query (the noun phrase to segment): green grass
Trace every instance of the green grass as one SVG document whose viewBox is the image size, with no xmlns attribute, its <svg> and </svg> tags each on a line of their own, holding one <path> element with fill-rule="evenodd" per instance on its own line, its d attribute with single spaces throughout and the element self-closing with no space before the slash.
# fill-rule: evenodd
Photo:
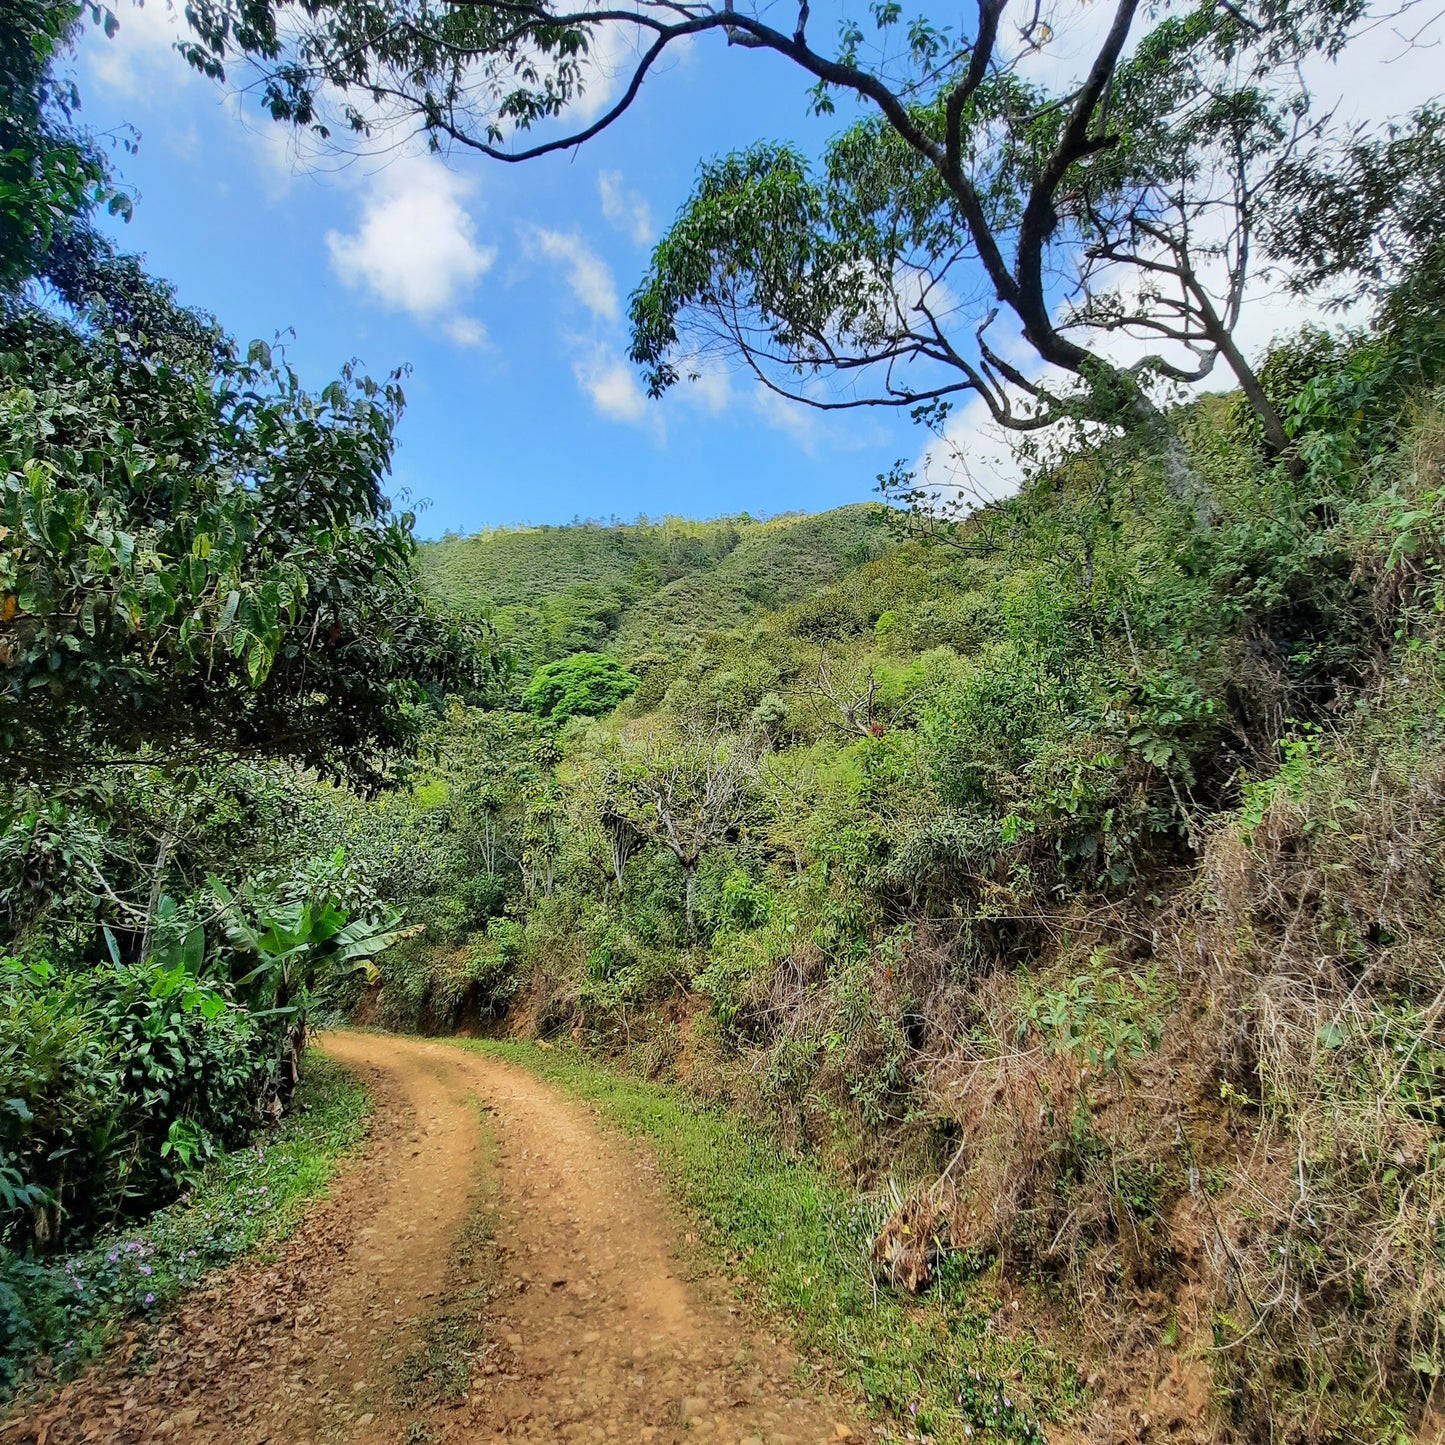
<svg viewBox="0 0 1445 1445">
<path fill-rule="evenodd" d="M 365 1088 L 344 1068 L 312 1051 L 298 1094 L 298 1108 L 269 1135 L 206 1166 L 183 1198 L 141 1223 L 104 1237 L 82 1252 L 59 1258 L 30 1259 L 0 1250 L 0 1399 L 38 1378 L 64 1378 L 104 1347 L 126 1320 L 154 1314 L 220 1264 L 285 1237 L 297 1222 L 302 1204 L 325 1190 L 340 1158 L 364 1136 L 370 1104 Z"/>
<path fill-rule="evenodd" d="M 808 1160 L 787 1154 L 768 1138 L 721 1111 L 696 1109 L 670 1089 L 601 1070 L 571 1053 L 487 1040 L 461 1044 L 529 1069 L 559 1088 L 596 1106 L 603 1119 L 650 1146 L 679 1202 L 695 1220 L 709 1253 L 752 1304 L 784 1321 L 794 1340 L 820 1368 L 837 1373 L 878 1412 L 917 1433 L 942 1441 L 989 1440 L 1035 1445 L 1080 1396 L 1076 1374 L 1025 1330 L 1013 1331 L 987 1278 L 951 1259 L 934 1289 L 919 1300 L 903 1299 L 875 1284 L 868 1255 L 877 1213 Z"/>
</svg>

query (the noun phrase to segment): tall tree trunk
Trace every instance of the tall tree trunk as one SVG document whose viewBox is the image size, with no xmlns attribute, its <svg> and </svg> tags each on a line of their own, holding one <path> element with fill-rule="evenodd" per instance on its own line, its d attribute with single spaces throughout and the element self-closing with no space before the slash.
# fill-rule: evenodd
<svg viewBox="0 0 1445 1445">
<path fill-rule="evenodd" d="M 1294 447 L 1278 411 L 1268 397 L 1258 377 L 1228 333 L 1221 331 L 1217 344 L 1239 383 L 1241 391 L 1260 423 L 1268 457 L 1272 460 L 1283 460 L 1291 476 L 1297 480 L 1305 474 L 1304 462 Z"/>
</svg>

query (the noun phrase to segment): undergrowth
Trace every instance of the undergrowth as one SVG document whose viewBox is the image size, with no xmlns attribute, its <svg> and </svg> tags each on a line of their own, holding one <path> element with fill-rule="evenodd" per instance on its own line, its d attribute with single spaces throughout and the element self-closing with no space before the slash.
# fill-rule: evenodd
<svg viewBox="0 0 1445 1445">
<path fill-rule="evenodd" d="M 796 1345 L 917 1438 L 959 1442 L 986 1434 L 993 1441 L 1038 1445 L 1082 1392 L 1076 1373 L 1023 1326 L 1012 1292 L 1000 1293 L 988 1270 L 959 1255 L 948 1262 L 937 1289 L 921 1300 L 906 1300 L 875 1284 L 868 1250 L 883 1207 L 839 1185 L 810 1160 L 793 1155 L 730 1113 L 694 1107 L 663 1086 L 601 1070 L 569 1052 L 496 1041 L 466 1041 L 463 1046 L 527 1067 L 567 1092 L 596 1106 L 607 1121 L 649 1145 L 676 1197 L 697 1223 L 708 1252 L 749 1300 L 785 1322 Z"/>
<path fill-rule="evenodd" d="M 638 687 L 611 715 L 556 723 L 504 708 L 449 707 L 409 798 L 346 818 L 348 847 L 387 870 L 387 898 L 428 924 L 406 953 L 382 959 L 374 1016 L 400 1027 L 490 1028 L 575 1044 L 633 1077 L 663 1081 L 765 1134 L 548 1062 L 649 1138 L 744 1280 L 888 1409 L 948 1426 L 976 1370 L 1037 1416 L 1065 1395 L 1022 1322 L 1097 1382 L 1072 1423 L 1095 1439 L 1169 1438 L 1197 1445 L 1392 1445 L 1438 1418 L 1445 1365 L 1445 919 L 1445 339 L 1438 258 L 1361 332 L 1299 335 L 1274 347 L 1260 372 L 1296 442 L 1289 466 L 1264 456 L 1233 399 L 1203 396 L 1170 414 L 1193 500 L 1147 447 L 1098 435 L 1043 458 L 1016 495 L 956 520 L 931 514 L 832 556 L 829 581 L 783 595 L 742 540 L 723 561 L 642 601 L 606 642 Z M 864 1246 L 885 1208 L 851 1204 L 848 1190 L 893 1204 L 877 1244 L 897 1285 L 935 1291 L 927 1304 L 874 1299 Z M 726 576 L 743 583 L 702 614 L 672 605 Z"/>
<path fill-rule="evenodd" d="M 246 1147 L 223 1155 L 197 1173 L 180 1201 L 153 1214 L 143 1225 L 103 1236 L 83 1252 L 34 1260 L 7 1250 L 0 1255 L 0 1396 L 5 1399 L 32 1384 L 65 1377 L 96 1355 L 128 1319 L 155 1314 L 211 1270 L 257 1248 L 284 1238 L 297 1222 L 300 1204 L 326 1189 L 340 1157 L 356 1146 L 365 1133 L 369 1102 L 365 1088 L 350 1072 L 312 1051 L 293 1111 L 274 1131 Z"/>
</svg>

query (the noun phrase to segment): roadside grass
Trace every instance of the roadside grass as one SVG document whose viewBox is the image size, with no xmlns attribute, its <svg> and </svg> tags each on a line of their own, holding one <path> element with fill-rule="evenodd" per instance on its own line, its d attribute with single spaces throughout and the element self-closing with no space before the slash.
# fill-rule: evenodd
<svg viewBox="0 0 1445 1445">
<path fill-rule="evenodd" d="M 301 1203 L 325 1191 L 340 1158 L 356 1146 L 365 1134 L 371 1102 L 364 1086 L 344 1068 L 313 1050 L 308 1054 L 295 1110 L 274 1131 L 204 1167 L 186 1194 L 145 1221 L 103 1237 L 82 1252 L 55 1258 L 28 1258 L 0 1249 L 0 1403 L 32 1384 L 65 1378 L 96 1355 L 129 1319 L 153 1315 L 215 1267 L 284 1238 L 298 1221 Z"/>
<path fill-rule="evenodd" d="M 1082 1397 L 1082 1385 L 1072 1367 L 1043 1346 L 1027 1328 L 1015 1327 L 987 1268 L 974 1268 L 956 1256 L 946 1263 L 934 1288 L 919 1299 L 903 1298 L 875 1282 L 868 1251 L 881 1211 L 832 1181 L 812 1161 L 788 1154 L 766 1136 L 720 1110 L 698 1109 L 665 1087 L 608 1072 L 567 1051 L 505 1041 L 449 1041 L 529 1069 L 566 1092 L 595 1106 L 605 1120 L 649 1145 L 679 1202 L 694 1219 L 707 1250 L 749 1302 L 782 1319 L 797 1346 L 863 1396 L 875 1411 L 894 1417 L 906 1438 L 1042 1445 L 1049 1424 L 1064 1418 Z"/>
</svg>

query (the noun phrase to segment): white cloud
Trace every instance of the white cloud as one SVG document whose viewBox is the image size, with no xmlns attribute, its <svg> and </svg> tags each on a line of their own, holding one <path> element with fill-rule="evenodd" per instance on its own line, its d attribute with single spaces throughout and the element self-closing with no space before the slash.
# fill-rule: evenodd
<svg viewBox="0 0 1445 1445">
<path fill-rule="evenodd" d="M 165 138 L 166 146 L 180 159 L 188 162 L 195 160 L 200 154 L 202 142 L 199 130 L 195 124 L 191 123 L 174 129 Z"/>
<path fill-rule="evenodd" d="M 791 400 L 758 382 L 752 396 L 752 403 L 755 410 L 767 425 L 790 435 L 807 455 L 814 455 L 818 440 L 818 414 L 803 403 Z"/>
<path fill-rule="evenodd" d="M 245 113 L 241 96 L 233 91 L 225 100 L 237 123 L 252 140 L 250 153 L 267 200 L 273 204 L 279 203 L 290 193 L 294 179 L 312 168 L 302 152 L 301 144 L 304 133 L 297 132 L 295 128 L 268 120 L 258 122 Z"/>
<path fill-rule="evenodd" d="M 943 437 L 934 437 L 923 449 L 913 464 L 918 484 L 931 491 L 941 506 L 950 507 L 962 503 L 968 510 L 1016 492 L 1022 478 L 1022 468 L 1015 451 L 1015 439 L 994 422 L 982 398 L 974 396 L 956 410 L 945 425 Z"/>
<path fill-rule="evenodd" d="M 475 184 L 451 172 L 434 156 L 415 156 L 395 162 L 369 179 L 356 229 L 348 235 L 332 230 L 325 236 L 334 272 L 349 287 L 366 290 L 389 306 L 425 321 L 437 322 L 459 345 L 479 345 L 485 334 L 479 322 L 455 313 L 459 303 L 495 262 L 496 249 L 478 244 L 475 223 L 463 203 Z"/>
<path fill-rule="evenodd" d="M 442 325 L 444 333 L 458 345 L 464 347 L 481 347 L 487 343 L 488 335 L 485 327 L 478 319 L 462 315 L 450 319 Z"/>
<path fill-rule="evenodd" d="M 628 235 L 637 245 L 644 246 L 650 243 L 654 234 L 652 219 L 647 199 L 639 192 L 625 187 L 622 172 L 613 170 L 604 170 L 599 173 L 599 190 L 603 215 L 614 227 Z"/>
<path fill-rule="evenodd" d="M 639 28 L 618 22 L 604 22 L 592 28 L 590 49 L 580 63 L 582 78 L 582 92 L 571 104 L 568 113 L 588 123 L 601 115 L 619 93 L 622 76 L 631 74 L 640 57 Z"/>
<path fill-rule="evenodd" d="M 84 52 L 90 73 L 102 86 L 129 99 L 167 95 L 191 72 L 173 47 L 185 28 L 180 18 L 167 0 L 153 0 L 147 5 L 116 6 L 118 29 L 112 39 L 96 34 Z"/>
<path fill-rule="evenodd" d="M 574 374 L 580 387 L 590 398 L 597 411 L 610 419 L 637 425 L 651 425 L 661 432 L 661 417 L 652 409 L 633 368 L 616 352 L 604 345 L 580 343 L 584 347 L 574 362 Z"/>
<path fill-rule="evenodd" d="M 735 402 L 729 371 L 718 360 L 693 356 L 684 360 L 678 368 L 683 379 L 674 391 L 680 399 L 715 416 L 720 414 Z"/>
<path fill-rule="evenodd" d="M 616 320 L 620 315 L 620 304 L 614 279 L 606 263 L 590 249 L 578 234 L 557 232 L 538 228 L 533 233 L 535 247 L 544 257 L 563 263 L 566 269 L 566 281 L 577 300 L 599 319 Z"/>
</svg>

